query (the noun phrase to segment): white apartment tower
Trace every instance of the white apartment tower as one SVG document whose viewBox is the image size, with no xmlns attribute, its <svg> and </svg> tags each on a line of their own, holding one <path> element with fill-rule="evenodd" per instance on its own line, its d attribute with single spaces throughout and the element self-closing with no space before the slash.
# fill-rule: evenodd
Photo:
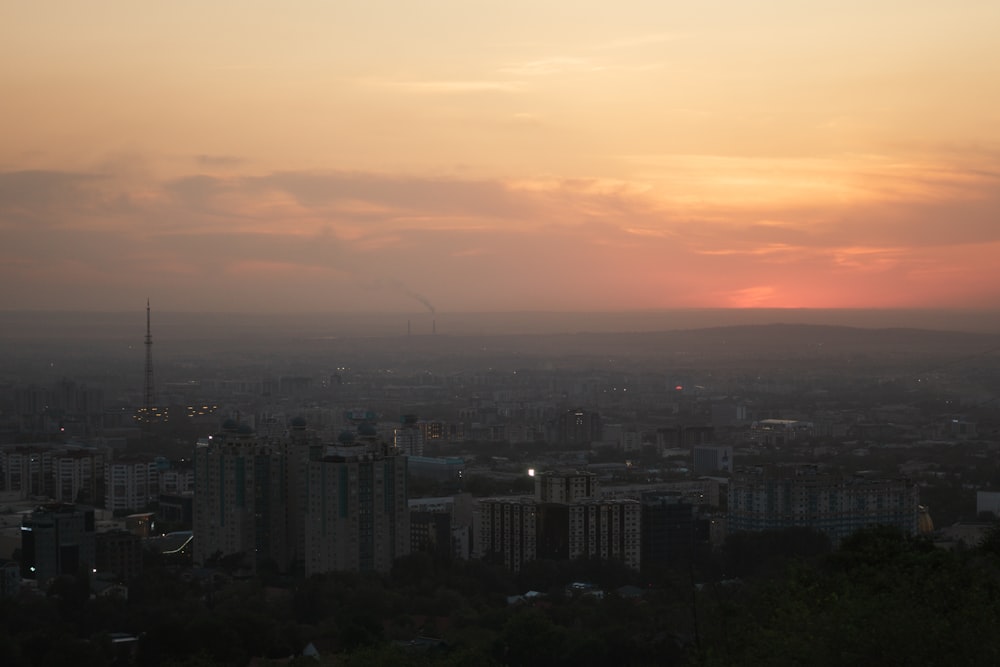
<svg viewBox="0 0 1000 667">
<path fill-rule="evenodd" d="M 110 511 L 133 512 L 145 509 L 158 493 L 158 477 L 155 462 L 141 459 L 123 459 L 125 460 L 109 461 L 105 464 L 104 478 L 105 484 L 105 508 Z"/>
</svg>

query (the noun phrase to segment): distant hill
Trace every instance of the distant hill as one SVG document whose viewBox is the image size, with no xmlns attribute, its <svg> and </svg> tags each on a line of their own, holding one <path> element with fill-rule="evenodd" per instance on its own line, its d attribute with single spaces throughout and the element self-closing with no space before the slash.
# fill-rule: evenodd
<svg viewBox="0 0 1000 667">
<path fill-rule="evenodd" d="M 335 315 L 161 314 L 154 311 L 152 328 L 156 359 L 243 356 L 344 358 L 409 366 L 446 358 L 465 359 L 468 367 L 498 363 L 517 366 L 517 359 L 605 358 L 640 362 L 645 359 L 689 366 L 710 366 L 748 361 L 838 363 L 847 361 L 877 365 L 911 361 L 923 364 L 951 363 L 972 356 L 994 356 L 1000 348 L 1000 333 L 912 327 L 867 327 L 820 323 L 740 323 L 724 326 L 615 331 L 612 326 L 652 326 L 694 317 L 691 313 L 571 314 L 538 314 L 537 330 L 559 325 L 604 327 L 572 333 L 537 331 L 510 333 L 488 325 L 501 315 L 410 315 Z M 58 313 L 0 312 L 0 359 L 50 354 L 83 357 L 99 355 L 126 360 L 141 355 L 145 330 L 145 309 L 138 313 Z M 796 316 L 846 318 L 847 311 L 740 311 L 728 314 L 734 317 Z M 914 319 L 914 313 L 865 311 L 866 321 Z M 924 313 L 924 319 L 943 322 L 943 315 Z M 698 311 L 703 316 L 722 317 L 722 311 Z M 461 323 L 460 332 L 449 331 L 449 326 Z"/>
</svg>

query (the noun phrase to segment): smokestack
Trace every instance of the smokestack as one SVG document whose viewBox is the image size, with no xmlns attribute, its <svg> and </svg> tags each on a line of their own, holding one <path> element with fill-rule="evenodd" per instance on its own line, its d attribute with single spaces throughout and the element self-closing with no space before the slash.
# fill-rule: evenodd
<svg viewBox="0 0 1000 667">
<path fill-rule="evenodd" d="M 432 321 L 432 334 L 436 334 L 436 319 Z"/>
</svg>

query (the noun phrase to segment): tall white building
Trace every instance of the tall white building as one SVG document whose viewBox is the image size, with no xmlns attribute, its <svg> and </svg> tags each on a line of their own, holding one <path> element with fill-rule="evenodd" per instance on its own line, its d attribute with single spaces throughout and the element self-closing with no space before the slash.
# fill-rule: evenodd
<svg viewBox="0 0 1000 667">
<path fill-rule="evenodd" d="M 42 445 L 16 445 L 0 448 L 0 465 L 2 469 L 0 480 L 1 489 L 23 500 L 32 497 L 50 497 L 54 493 L 52 471 L 53 449 Z"/>
<path fill-rule="evenodd" d="M 122 459 L 105 463 L 104 481 L 105 485 L 105 509 L 112 511 L 121 511 L 134 512 L 146 508 L 158 493 L 158 479 L 156 465 L 153 461 L 140 459 Z"/>
<path fill-rule="evenodd" d="M 73 449 L 57 453 L 53 460 L 54 490 L 53 498 L 58 502 L 71 503 L 83 503 L 94 506 L 99 504 L 105 473 L 105 457 L 103 452 L 91 449 Z"/>
<path fill-rule="evenodd" d="M 182 494 L 194 491 L 194 472 L 193 468 L 171 468 L 158 471 L 158 483 L 159 493 L 164 494 Z"/>
</svg>

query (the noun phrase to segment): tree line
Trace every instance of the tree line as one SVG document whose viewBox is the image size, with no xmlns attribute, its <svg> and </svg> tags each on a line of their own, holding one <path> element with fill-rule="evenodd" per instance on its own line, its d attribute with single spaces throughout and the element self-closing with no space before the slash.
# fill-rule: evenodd
<svg viewBox="0 0 1000 667">
<path fill-rule="evenodd" d="M 45 595 L 30 595 L 0 600 L 0 665 L 17 666 L 136 664 L 169 667 L 270 664 L 374 666 L 463 666 L 714 665 L 1000 664 L 1000 531 L 994 529 L 980 546 L 943 550 L 928 540 L 885 529 L 859 531 L 834 549 L 821 535 L 802 530 L 731 536 L 722 551 L 691 562 L 634 572 L 617 563 L 597 561 L 535 561 L 513 574 L 489 562 L 451 560 L 417 552 L 400 560 L 389 574 L 340 572 L 300 579 L 201 577 L 151 557 L 141 578 L 131 582 L 128 600 L 90 596 L 87 574 L 57 579 Z M 587 581 L 604 595 L 567 591 L 568 583 Z M 133 643 L 117 644 L 115 632 L 137 638 Z M 540 593 L 511 602 L 510 597 L 531 590 Z M 316 657 L 301 655 L 311 644 Z"/>
</svg>

